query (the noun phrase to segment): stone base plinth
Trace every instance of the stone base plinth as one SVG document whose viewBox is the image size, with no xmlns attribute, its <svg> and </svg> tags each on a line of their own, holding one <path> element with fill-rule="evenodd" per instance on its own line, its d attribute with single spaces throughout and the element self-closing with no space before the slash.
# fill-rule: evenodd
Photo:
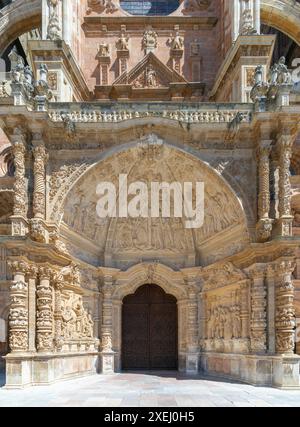
<svg viewBox="0 0 300 427">
<path fill-rule="evenodd" d="M 101 373 L 107 375 L 112 374 L 116 372 L 115 367 L 115 352 L 111 351 L 112 352 L 102 352 L 101 355 Z"/>
<path fill-rule="evenodd" d="M 6 383 L 5 388 L 22 388 L 37 385 L 48 385 L 57 381 L 95 374 L 97 373 L 98 367 L 98 353 L 86 353 L 82 354 L 64 354 L 50 355 L 34 354 L 18 355 L 10 354 L 5 357 L 6 361 Z"/>
<path fill-rule="evenodd" d="M 269 356 L 247 355 L 224 354 L 212 353 L 201 354 L 200 361 L 201 369 L 204 373 L 230 379 L 237 380 L 254 385 L 274 387 L 284 389 L 300 389 L 300 378 L 299 374 L 300 356 L 294 356 L 289 357 L 281 356 Z"/>
<path fill-rule="evenodd" d="M 186 356 L 186 366 L 185 373 L 189 375 L 198 375 L 199 373 L 199 353 L 188 353 Z"/>
</svg>

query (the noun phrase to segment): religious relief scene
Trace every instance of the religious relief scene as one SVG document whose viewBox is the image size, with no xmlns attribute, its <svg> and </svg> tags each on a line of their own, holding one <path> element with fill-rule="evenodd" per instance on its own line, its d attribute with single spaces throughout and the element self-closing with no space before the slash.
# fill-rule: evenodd
<svg viewBox="0 0 300 427">
<path fill-rule="evenodd" d="M 172 372 L 190 379 L 209 377 L 277 389 L 300 389 L 300 1 L 272 0 L 8 0 L 0 3 L 0 404 L 2 390 L 39 386 L 91 375 L 112 383 L 125 372 Z"/>
</svg>

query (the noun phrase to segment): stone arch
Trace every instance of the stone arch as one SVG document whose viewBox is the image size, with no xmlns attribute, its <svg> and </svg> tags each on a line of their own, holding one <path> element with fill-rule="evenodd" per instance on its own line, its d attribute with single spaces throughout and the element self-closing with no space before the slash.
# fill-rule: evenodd
<svg viewBox="0 0 300 427">
<path fill-rule="evenodd" d="M 141 162 L 137 161 L 141 147 L 140 140 L 121 145 L 98 155 L 93 164 L 89 164 L 82 170 L 78 169 L 66 184 L 60 188 L 52 207 L 52 212 L 57 214 L 50 219 L 61 222 L 61 231 L 65 233 L 63 237 L 74 235 L 74 231 L 84 240 L 93 242 L 93 250 L 96 254 L 96 247 L 105 261 L 100 265 L 127 268 L 141 260 L 141 252 L 143 261 L 159 260 L 165 263 L 168 259 L 173 267 L 180 261 L 180 267 L 196 265 L 198 256 L 203 258 L 203 252 L 210 253 L 205 247 L 201 253 L 198 246 L 209 240 L 210 252 L 214 252 L 215 248 L 211 249 L 212 237 L 224 231 L 230 234 L 232 250 L 236 253 L 244 249 L 245 245 L 249 243 L 249 225 L 246 213 L 247 209 L 240 198 L 223 176 L 207 163 L 192 153 L 177 145 L 162 141 L 163 159 L 159 168 L 163 168 L 161 179 L 155 179 L 147 176 L 146 182 L 205 182 L 206 199 L 205 206 L 206 212 L 205 216 L 207 221 L 201 229 L 182 231 L 184 221 L 180 224 L 171 220 L 170 224 L 152 224 L 152 226 L 140 224 L 133 224 L 133 220 L 129 219 L 119 222 L 119 228 L 111 229 L 114 219 L 99 220 L 96 216 L 97 199 L 95 182 L 109 181 L 115 183 L 118 187 L 118 177 L 120 173 L 127 173 L 133 169 L 132 165 L 138 164 L 138 168 L 132 176 L 134 182 L 141 181 L 139 173 L 148 173 L 152 174 L 155 168 L 143 167 Z M 129 233 L 128 226 L 133 234 L 136 225 L 140 230 L 137 240 L 134 243 L 134 237 L 124 240 L 124 235 Z M 153 244 L 163 226 L 164 238 L 159 238 L 159 243 Z M 183 235 L 180 239 L 175 235 L 174 230 Z M 227 247 L 221 245 L 222 251 L 228 253 Z M 94 258 L 93 265 L 99 265 L 99 260 Z M 146 148 L 154 146 L 146 141 Z M 209 264 L 212 260 L 203 261 L 204 265 Z M 89 212 L 93 212 L 93 218 L 89 217 Z M 155 136 L 150 134 L 151 142 Z M 183 247 L 179 240 L 185 242 Z M 160 169 L 154 172 L 159 175 Z M 218 253 L 218 257 L 222 258 L 222 254 Z M 233 230 L 237 234 L 233 237 Z M 110 244 L 116 242 L 114 246 Z"/>
<path fill-rule="evenodd" d="M 173 296 L 179 301 L 189 298 L 187 290 L 184 286 L 184 278 L 182 273 L 174 271 L 172 268 L 160 263 L 140 263 L 130 268 L 126 271 L 119 272 L 115 279 L 116 281 L 116 286 L 112 295 L 112 298 L 121 302 L 126 296 L 133 294 L 137 291 L 138 288 L 144 285 L 153 283 L 162 288 L 166 294 L 169 294 Z"/>
<path fill-rule="evenodd" d="M 300 4 L 293 0 L 261 0 L 261 19 L 263 23 L 272 27 L 278 30 L 287 35 L 292 39 L 300 46 Z"/>
<path fill-rule="evenodd" d="M 94 243 L 91 249 L 95 255 L 97 251 L 105 262 L 100 263 L 98 255 L 93 256 L 93 264 L 125 268 L 140 261 L 143 252 L 143 261 L 157 260 L 175 267 L 178 259 L 181 267 L 190 267 L 198 263 L 197 259 L 201 258 L 204 266 L 211 263 L 211 259 L 203 260 L 203 254 L 213 254 L 215 249 L 212 237 L 224 231 L 230 234 L 230 239 L 226 241 L 228 236 L 223 234 L 218 247 L 219 252 L 215 256 L 223 259 L 225 251 L 228 257 L 244 249 L 250 240 L 249 232 L 250 224 L 246 215 L 247 209 L 240 198 L 223 176 L 207 163 L 182 147 L 160 140 L 156 135 L 149 135 L 141 146 L 140 141 L 127 143 L 101 153 L 82 169 L 78 169 L 65 185 L 61 185 L 51 208 L 53 213 L 61 212 L 58 218 L 55 214 L 51 219 L 61 222 L 61 229 L 64 239 L 74 236 L 74 231 L 86 241 Z M 95 182 L 110 181 L 118 185 L 118 177 L 120 173 L 127 173 L 133 169 L 133 182 L 142 180 L 140 174 L 148 173 L 146 182 L 205 182 L 205 217 L 206 221 L 202 229 L 182 231 L 184 219 L 179 224 L 173 217 L 168 224 L 162 221 L 158 224 L 151 221 L 152 225 L 134 224 L 131 218 L 119 222 L 119 228 L 111 229 L 114 219 L 100 220 L 96 215 L 97 196 Z M 138 161 L 142 147 L 153 147 L 153 140 L 160 141 L 163 152 L 161 160 L 157 161 L 159 170 L 154 167 L 148 168 Z M 134 231 L 138 225 L 140 231 L 138 238 L 133 236 L 124 240 L 124 235 Z M 198 248 L 206 240 L 209 247 Z M 152 173 L 158 175 L 162 172 L 160 179 L 154 179 Z M 227 248 L 232 242 L 232 254 Z M 158 238 L 160 228 L 164 236 Z M 132 165 L 139 165 L 136 171 Z M 178 239 L 178 233 L 184 235 Z"/>
<path fill-rule="evenodd" d="M 0 55 L 2 55 L 6 48 L 21 35 L 41 25 L 42 9 L 42 0 L 16 0 L 1 9 L 0 28 Z"/>
</svg>

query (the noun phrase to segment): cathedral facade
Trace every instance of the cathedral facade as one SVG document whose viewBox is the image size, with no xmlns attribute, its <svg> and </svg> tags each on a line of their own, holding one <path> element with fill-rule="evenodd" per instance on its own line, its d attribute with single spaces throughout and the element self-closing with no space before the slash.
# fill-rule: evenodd
<svg viewBox="0 0 300 427">
<path fill-rule="evenodd" d="M 121 1 L 117 0 L 15 0 L 2 8 L 0 48 L 2 59 L 0 97 L 0 354 L 8 388 L 42 385 L 69 378 L 93 374 L 105 375 L 126 370 L 176 370 L 191 375 L 203 373 L 259 385 L 282 388 L 299 388 L 300 346 L 297 325 L 300 320 L 300 90 L 300 71 L 295 52 L 299 52 L 300 3 L 292 1 L 236 0 Z M 163 216 L 159 207 L 157 215 L 121 215 L 124 191 L 121 179 L 125 177 L 130 188 L 151 183 L 175 183 L 182 189 L 187 182 L 194 188 L 203 183 L 203 215 L 201 227 L 188 228 L 185 219 L 174 213 Z M 110 183 L 116 190 L 112 215 L 99 215 L 99 183 Z M 284 48 L 278 44 L 278 30 L 288 38 L 283 56 L 273 56 Z M 197 206 L 196 193 L 191 192 L 190 203 Z M 169 191 L 170 200 L 174 201 L 176 191 Z M 261 31 L 267 26 L 277 31 Z M 162 190 L 160 205 L 165 201 Z"/>
</svg>

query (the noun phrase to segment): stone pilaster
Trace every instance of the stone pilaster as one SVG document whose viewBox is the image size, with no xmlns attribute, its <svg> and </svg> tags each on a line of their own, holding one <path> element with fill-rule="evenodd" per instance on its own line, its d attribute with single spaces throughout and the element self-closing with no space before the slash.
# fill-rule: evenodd
<svg viewBox="0 0 300 427">
<path fill-rule="evenodd" d="M 249 274 L 252 280 L 251 293 L 251 332 L 250 336 L 251 344 L 251 352 L 257 354 L 262 354 L 266 353 L 267 349 L 267 292 L 265 280 L 265 270 L 264 266 L 256 266 L 250 269 Z"/>
<path fill-rule="evenodd" d="M 38 352 L 51 352 L 53 349 L 53 325 L 53 296 L 51 284 L 51 279 L 52 271 L 47 267 L 40 267 L 39 272 L 39 281 L 37 285 L 37 318 L 36 322 L 37 338 L 37 348 Z"/>
<path fill-rule="evenodd" d="M 272 231 L 272 221 L 270 218 L 270 155 L 271 151 L 272 141 L 261 141 L 257 150 L 258 164 L 259 187 L 258 204 L 258 217 L 259 221 L 257 225 L 257 236 L 259 241 L 265 241 L 269 239 L 271 235 Z"/>
<path fill-rule="evenodd" d="M 279 354 L 294 354 L 295 348 L 295 329 L 296 323 L 294 301 L 294 288 L 292 276 L 295 266 L 293 261 L 287 260 L 282 260 L 276 267 L 276 271 L 277 281 L 275 290 L 276 298 L 276 312 L 275 317 L 276 339 L 276 352 Z"/>
<path fill-rule="evenodd" d="M 45 219 L 45 206 L 46 194 L 45 173 L 45 169 L 48 157 L 44 145 L 39 145 L 33 150 L 34 156 L 34 186 L 33 205 L 33 209 L 34 217 L 40 219 Z"/>
<path fill-rule="evenodd" d="M 115 354 L 113 350 L 113 305 L 112 301 L 113 283 L 113 277 L 107 274 L 104 278 L 104 284 L 102 288 L 103 297 L 102 308 L 102 320 L 101 343 L 102 367 L 102 374 L 109 374 L 114 373 L 115 369 Z"/>
<path fill-rule="evenodd" d="M 57 351 L 61 351 L 63 343 L 62 334 L 62 296 L 61 294 L 64 287 L 63 276 L 58 273 L 54 278 L 54 317 L 53 315 L 54 323 L 54 341 L 55 347 Z"/>
<path fill-rule="evenodd" d="M 292 152 L 293 142 L 293 137 L 290 135 L 281 135 L 279 139 L 277 144 L 279 156 L 279 227 L 278 232 L 280 236 L 284 237 L 288 237 L 292 236 L 293 232 L 292 227 L 293 222 L 293 218 L 291 208 L 291 193 L 290 170 Z"/>
<path fill-rule="evenodd" d="M 28 339 L 29 335 L 28 328 L 29 330 L 28 313 L 28 285 L 25 281 L 25 276 L 28 269 L 28 263 L 21 261 L 10 261 L 8 263 L 13 275 L 13 282 L 10 288 L 10 301 L 9 324 L 9 345 L 11 353 L 22 352 L 27 352 L 29 348 L 29 341 Z"/>
<path fill-rule="evenodd" d="M 186 372 L 192 374 L 197 374 L 199 370 L 199 339 L 198 304 L 198 294 L 199 290 L 193 280 L 187 280 L 188 290 L 187 315 L 187 344 L 186 367 Z"/>
<path fill-rule="evenodd" d="M 240 317 L 241 317 L 242 338 L 245 339 L 249 339 L 249 319 L 250 315 L 249 310 L 249 299 L 250 281 L 247 280 L 246 282 L 241 285 L 241 313 Z"/>
<path fill-rule="evenodd" d="M 38 267 L 34 265 L 30 265 L 27 272 L 28 284 L 28 307 L 29 315 L 28 313 L 29 331 L 29 351 L 34 352 L 36 351 L 36 284 L 38 271 Z"/>
</svg>

